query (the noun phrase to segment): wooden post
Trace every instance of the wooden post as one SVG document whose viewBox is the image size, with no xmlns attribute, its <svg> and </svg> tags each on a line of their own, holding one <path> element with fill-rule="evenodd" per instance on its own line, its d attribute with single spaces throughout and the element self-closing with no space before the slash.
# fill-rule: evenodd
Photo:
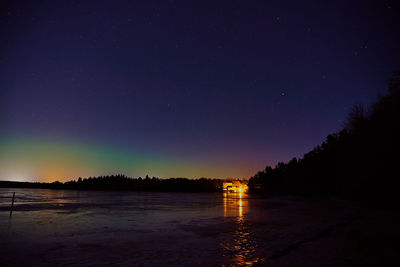
<svg viewBox="0 0 400 267">
<path fill-rule="evenodd" d="M 10 218 L 12 216 L 13 206 L 14 204 L 15 192 L 13 192 L 12 202 L 11 207 L 10 214 Z"/>
</svg>

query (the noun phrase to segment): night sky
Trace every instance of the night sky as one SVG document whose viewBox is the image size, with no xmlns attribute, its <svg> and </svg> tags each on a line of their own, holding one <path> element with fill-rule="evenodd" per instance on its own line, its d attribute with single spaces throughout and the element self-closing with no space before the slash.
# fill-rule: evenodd
<svg viewBox="0 0 400 267">
<path fill-rule="evenodd" d="M 386 84 L 392 73 L 400 68 L 399 6 L 393 1 L 209 1 L 100 1 L 2 1 L 0 15 L 0 180 L 44 181 L 67 180 L 90 176 L 121 173 L 131 176 L 184 177 L 192 178 L 207 177 L 248 177 L 269 165 L 299 157 L 323 141 L 327 135 L 341 129 L 351 107 L 357 103 L 367 105 L 386 92 Z"/>
</svg>

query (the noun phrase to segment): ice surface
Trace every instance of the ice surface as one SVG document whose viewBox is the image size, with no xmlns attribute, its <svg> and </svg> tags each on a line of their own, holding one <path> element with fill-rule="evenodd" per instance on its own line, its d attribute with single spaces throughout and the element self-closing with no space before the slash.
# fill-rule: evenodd
<svg viewBox="0 0 400 267">
<path fill-rule="evenodd" d="M 338 202 L 322 203 L 293 198 L 266 198 L 235 194 L 225 195 L 221 193 L 155 193 L 131 192 L 74 191 L 35 189 L 0 189 L 0 257 L 3 266 L 27 265 L 42 266 L 69 265 L 113 265 L 124 266 L 129 265 L 152 266 L 185 265 L 201 266 L 280 265 L 277 259 L 295 244 L 303 240 L 307 240 L 343 222 L 351 210 L 347 204 Z M 14 209 L 11 219 L 9 213 L 12 192 L 16 192 Z"/>
</svg>

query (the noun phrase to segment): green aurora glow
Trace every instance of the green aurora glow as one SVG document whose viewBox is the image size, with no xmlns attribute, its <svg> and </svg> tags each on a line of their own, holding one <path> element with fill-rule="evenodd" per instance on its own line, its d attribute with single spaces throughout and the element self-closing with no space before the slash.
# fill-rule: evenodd
<svg viewBox="0 0 400 267">
<path fill-rule="evenodd" d="M 166 178 L 173 177 L 186 177 L 191 178 L 210 177 L 225 178 L 223 175 L 227 173 L 239 173 L 239 171 L 226 167 L 203 163 L 199 164 L 195 164 L 191 162 L 158 156 L 147 155 L 131 151 L 127 149 L 116 149 L 105 146 L 91 145 L 71 141 L 53 142 L 35 139 L 19 138 L 4 138 L 0 140 L 0 180 L 29 181 L 44 181 L 49 182 L 57 180 L 61 181 L 65 181 L 82 177 L 95 176 L 121 173 L 134 177 L 144 176 L 146 175 Z"/>
</svg>

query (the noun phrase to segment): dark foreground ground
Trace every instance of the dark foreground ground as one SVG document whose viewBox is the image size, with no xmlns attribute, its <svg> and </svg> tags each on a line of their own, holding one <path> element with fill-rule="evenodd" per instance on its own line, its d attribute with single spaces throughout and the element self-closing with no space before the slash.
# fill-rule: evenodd
<svg viewBox="0 0 400 267">
<path fill-rule="evenodd" d="M 282 198 L 261 198 L 257 196 L 212 194 L 97 192 L 26 189 L 0 189 L 0 266 L 62 266 L 66 265 L 87 266 L 93 265 L 100 266 L 252 266 L 379 266 L 398 265 L 400 215 L 392 208 L 388 209 L 383 205 L 378 208 L 335 199 L 320 200 L 290 197 Z M 13 216 L 9 218 L 9 198 L 15 190 L 17 196 Z"/>
</svg>

